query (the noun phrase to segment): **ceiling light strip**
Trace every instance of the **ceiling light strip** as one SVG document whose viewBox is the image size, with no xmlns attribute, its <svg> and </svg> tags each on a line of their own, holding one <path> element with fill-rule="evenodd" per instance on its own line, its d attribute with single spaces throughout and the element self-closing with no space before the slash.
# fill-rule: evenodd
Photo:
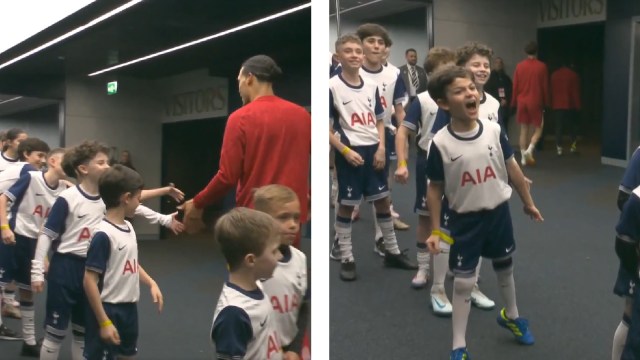
<svg viewBox="0 0 640 360">
<path fill-rule="evenodd" d="M 61 36 L 27 52 L 19 56 L 0 65 L 0 69 L 8 66 L 27 57 L 68 38 L 97 24 L 139 3 L 144 0 L 133 0 L 115 9 L 108 12 L 86 24 L 75 29 Z"/>
<path fill-rule="evenodd" d="M 18 96 L 7 100 L 1 101 L 0 100 L 0 105 L 3 104 L 17 100 L 22 98 L 22 96 Z"/>
<path fill-rule="evenodd" d="M 290 14 L 310 7 L 312 3 L 309 3 L 287 10 L 238 26 L 228 30 L 193 41 L 171 48 L 158 52 L 136 59 L 114 66 L 97 71 L 90 74 L 87 76 L 93 76 L 140 62 L 162 55 L 182 49 L 191 46 L 241 30 L 253 26 Z"/>
</svg>

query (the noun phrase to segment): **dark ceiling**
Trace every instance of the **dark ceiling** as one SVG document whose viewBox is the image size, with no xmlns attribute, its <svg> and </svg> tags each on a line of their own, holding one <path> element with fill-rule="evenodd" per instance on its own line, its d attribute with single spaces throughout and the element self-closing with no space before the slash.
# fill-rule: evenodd
<svg viewBox="0 0 640 360">
<path fill-rule="evenodd" d="M 146 0 L 88 29 L 42 51 L 0 70 L 0 93 L 23 94 L 31 83 L 58 83 L 68 76 L 84 76 L 101 69 L 147 55 L 235 27 L 309 2 L 311 0 L 243 0 L 239 1 L 219 0 Z M 311 50 L 311 9 L 307 8 L 280 18 L 181 50 L 106 73 L 97 77 L 110 77 L 121 75 L 139 78 L 158 78 L 181 73 L 199 68 L 208 67 L 212 75 L 227 76 L 238 71 L 242 60 L 257 54 L 264 53 L 270 55 L 280 64 L 310 64 Z M 0 64 L 80 26 L 109 11 L 127 2 L 123 0 L 98 0 L 58 23 L 0 55 Z"/>
</svg>

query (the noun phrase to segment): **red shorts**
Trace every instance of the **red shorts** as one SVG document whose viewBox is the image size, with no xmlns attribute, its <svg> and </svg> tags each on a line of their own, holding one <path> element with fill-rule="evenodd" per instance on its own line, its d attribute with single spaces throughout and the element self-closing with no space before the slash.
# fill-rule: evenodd
<svg viewBox="0 0 640 360">
<path fill-rule="evenodd" d="M 537 104 L 531 104 L 519 102 L 518 104 L 516 118 L 519 124 L 533 125 L 536 127 L 541 127 L 543 119 L 543 112 L 541 107 Z"/>
</svg>

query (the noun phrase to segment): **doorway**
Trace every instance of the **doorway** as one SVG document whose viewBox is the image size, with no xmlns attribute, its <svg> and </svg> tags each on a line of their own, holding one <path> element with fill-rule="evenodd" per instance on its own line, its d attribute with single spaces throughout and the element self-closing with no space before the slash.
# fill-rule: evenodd
<svg viewBox="0 0 640 360">
<path fill-rule="evenodd" d="M 593 23 L 588 24 L 538 29 L 539 59 L 547 65 L 550 74 L 561 66 L 564 59 L 574 64 L 574 69 L 580 77 L 581 107 L 578 125 L 578 132 L 579 142 L 600 147 L 602 139 L 601 134 L 603 119 L 603 76 L 604 54 L 604 23 Z M 555 126 L 550 119 L 546 119 L 544 133 L 546 137 L 555 139 Z"/>
</svg>

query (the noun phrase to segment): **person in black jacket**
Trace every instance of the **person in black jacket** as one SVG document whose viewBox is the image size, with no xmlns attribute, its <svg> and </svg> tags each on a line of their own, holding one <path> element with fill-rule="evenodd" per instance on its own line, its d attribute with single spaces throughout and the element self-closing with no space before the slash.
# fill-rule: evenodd
<svg viewBox="0 0 640 360">
<path fill-rule="evenodd" d="M 490 77 L 484 88 L 486 91 L 500 101 L 499 117 L 501 125 L 507 133 L 508 130 L 508 123 L 510 115 L 510 105 L 512 94 L 512 79 L 505 73 L 503 59 L 499 57 L 494 57 L 493 68 Z"/>
</svg>

